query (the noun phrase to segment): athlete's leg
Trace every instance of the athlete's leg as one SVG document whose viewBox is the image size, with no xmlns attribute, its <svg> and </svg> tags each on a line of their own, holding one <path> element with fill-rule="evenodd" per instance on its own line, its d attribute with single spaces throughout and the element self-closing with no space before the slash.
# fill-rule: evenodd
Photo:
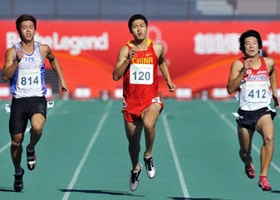
<svg viewBox="0 0 280 200">
<path fill-rule="evenodd" d="M 17 173 L 21 172 L 21 162 L 22 152 L 23 150 L 22 143 L 24 139 L 24 133 L 20 133 L 16 134 L 10 134 L 11 140 L 11 145 L 10 150 L 13 163 L 15 170 L 16 174 Z"/>
<path fill-rule="evenodd" d="M 155 137 L 156 128 L 155 128 L 158 117 L 162 108 L 162 105 L 158 103 L 153 103 L 143 110 L 141 114 L 141 117 L 143 121 L 144 126 L 145 138 L 146 146 L 146 150 L 144 154 L 146 157 L 150 157 L 152 154 L 152 150 Z"/>
<path fill-rule="evenodd" d="M 133 122 L 127 122 L 124 118 L 124 122 L 126 134 L 129 144 L 128 148 L 131 161 L 132 165 L 132 169 L 135 171 L 138 171 L 139 169 L 139 157 L 140 147 L 141 133 L 143 128 L 143 124 L 141 120 L 139 119 L 137 119 Z"/>
<path fill-rule="evenodd" d="M 34 150 L 36 144 L 37 144 L 41 137 L 43 128 L 44 125 L 46 120 L 44 116 L 42 114 L 38 113 L 36 114 L 34 114 L 31 118 L 31 126 L 32 128 L 30 130 L 30 142 L 27 147 L 28 150 Z"/>
<path fill-rule="evenodd" d="M 22 152 L 23 150 L 22 143 L 24 140 L 24 136 L 28 121 L 28 119 L 24 114 L 26 99 L 17 99 L 13 98 L 12 101 L 11 111 L 9 121 L 9 130 L 11 141 L 10 151 L 12 160 L 16 174 L 22 172 L 21 165 Z"/>
<path fill-rule="evenodd" d="M 274 149 L 274 126 L 273 122 L 271 118 L 271 115 L 267 114 L 267 115 L 262 116 L 259 120 L 256 127 L 258 132 L 262 135 L 263 140 L 263 144 L 261 149 L 261 153 L 260 157 L 261 161 L 261 171 L 260 175 L 262 176 L 266 176 L 268 172 L 269 167 L 272 160 Z"/>
<path fill-rule="evenodd" d="M 254 132 L 252 130 L 242 127 L 238 125 L 238 136 L 240 148 L 239 153 L 240 157 L 244 164 L 248 166 L 252 161 L 251 154 L 252 139 L 253 137 Z"/>
</svg>

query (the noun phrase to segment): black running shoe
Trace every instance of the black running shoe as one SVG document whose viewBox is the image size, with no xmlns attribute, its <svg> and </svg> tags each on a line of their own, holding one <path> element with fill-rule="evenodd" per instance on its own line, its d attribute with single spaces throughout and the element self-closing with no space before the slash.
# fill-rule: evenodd
<svg viewBox="0 0 280 200">
<path fill-rule="evenodd" d="M 135 171 L 131 170 L 131 176 L 129 184 L 130 188 L 131 191 L 135 191 L 137 188 L 139 183 L 139 179 L 138 179 L 140 175 L 142 167 L 142 166 L 139 162 L 139 167 L 141 168 L 137 171 Z"/>
<path fill-rule="evenodd" d="M 34 170 L 36 165 L 36 155 L 35 150 L 32 152 L 31 152 L 26 149 L 27 165 L 28 169 L 30 170 Z"/>
<path fill-rule="evenodd" d="M 145 163 L 146 170 L 147 176 L 151 179 L 155 177 L 156 171 L 155 164 L 154 164 L 152 156 L 148 158 L 147 159 L 144 155 L 144 159 L 143 159 Z"/>
<path fill-rule="evenodd" d="M 15 173 L 14 178 L 14 190 L 17 192 L 21 192 L 23 188 L 23 181 L 24 169 L 22 169 L 22 174 L 20 175 L 16 175 Z"/>
</svg>

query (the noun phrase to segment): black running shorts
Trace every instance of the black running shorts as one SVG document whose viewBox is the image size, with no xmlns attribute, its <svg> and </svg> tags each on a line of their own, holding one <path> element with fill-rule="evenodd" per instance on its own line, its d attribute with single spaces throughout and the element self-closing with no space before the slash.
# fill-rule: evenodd
<svg viewBox="0 0 280 200">
<path fill-rule="evenodd" d="M 9 130 L 10 134 L 13 134 L 24 133 L 27 126 L 28 120 L 30 120 L 33 115 L 37 113 L 41 113 L 46 119 L 47 105 L 47 101 L 45 97 L 28 97 L 26 98 L 18 98 L 20 99 L 13 98 L 12 100 L 10 117 L 9 122 Z"/>
<path fill-rule="evenodd" d="M 246 111 L 239 109 L 238 110 L 239 118 L 236 120 L 239 126 L 240 125 L 242 127 L 247 128 L 253 131 L 255 131 L 256 125 L 259 119 L 263 116 L 267 114 L 270 114 L 273 120 L 276 115 L 276 112 L 274 112 L 267 107 L 265 107 L 254 111 Z"/>
</svg>

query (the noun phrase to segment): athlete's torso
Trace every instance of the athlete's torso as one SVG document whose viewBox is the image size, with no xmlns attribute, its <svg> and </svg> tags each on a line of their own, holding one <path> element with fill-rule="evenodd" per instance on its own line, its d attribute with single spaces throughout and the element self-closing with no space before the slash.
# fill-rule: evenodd
<svg viewBox="0 0 280 200">
<path fill-rule="evenodd" d="M 33 97 L 37 96 L 38 97 L 44 96 L 46 95 L 45 74 L 45 67 L 43 59 L 40 50 L 40 45 L 38 42 L 34 42 L 34 50 L 32 54 L 27 54 L 23 52 L 23 57 L 19 63 L 14 75 L 10 81 L 10 89 L 12 94 L 14 98 Z M 17 42 L 14 46 L 16 53 L 20 48 L 21 50 L 21 44 Z"/>
<path fill-rule="evenodd" d="M 158 58 L 155 52 L 153 47 L 153 43 L 148 38 L 148 49 L 141 51 L 137 51 L 134 56 L 130 61 L 130 65 L 127 69 L 124 75 L 123 88 L 123 94 L 125 99 L 149 99 L 154 98 L 158 96 L 158 76 L 157 72 L 158 66 Z M 128 41 L 127 47 L 131 48 Z"/>
<path fill-rule="evenodd" d="M 244 77 L 240 84 L 238 92 L 237 91 L 236 96 L 238 100 L 240 105 L 240 109 L 250 111 L 256 110 L 265 107 L 269 106 L 270 102 L 271 102 L 272 94 L 270 86 L 269 73 L 267 67 L 267 66 L 263 57 L 260 57 L 261 63 L 261 65 L 259 69 L 255 70 L 251 68 L 247 70 L 247 74 Z M 239 59 L 244 63 L 244 62 L 243 58 Z"/>
</svg>

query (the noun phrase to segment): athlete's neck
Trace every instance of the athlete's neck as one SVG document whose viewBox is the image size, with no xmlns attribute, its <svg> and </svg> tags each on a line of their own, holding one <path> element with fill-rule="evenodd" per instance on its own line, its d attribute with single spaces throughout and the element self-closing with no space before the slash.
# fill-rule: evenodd
<svg viewBox="0 0 280 200">
<path fill-rule="evenodd" d="M 33 52 L 34 48 L 34 41 L 26 42 L 21 41 L 21 47 L 24 52 L 29 54 Z"/>
<path fill-rule="evenodd" d="M 135 40 L 133 44 L 134 44 L 137 50 L 147 50 L 147 39 L 143 39 L 145 40 Z"/>
</svg>

